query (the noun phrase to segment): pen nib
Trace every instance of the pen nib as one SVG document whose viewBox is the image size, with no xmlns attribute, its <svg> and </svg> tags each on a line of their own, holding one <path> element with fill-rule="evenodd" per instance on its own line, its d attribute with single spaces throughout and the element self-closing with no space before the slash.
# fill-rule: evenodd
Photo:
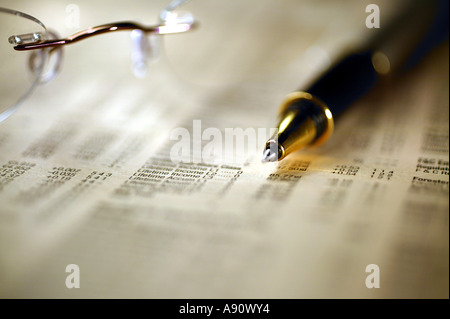
<svg viewBox="0 0 450 319">
<path fill-rule="evenodd" d="M 263 154 L 262 161 L 263 163 L 268 162 L 275 162 L 277 159 L 278 158 L 277 153 L 272 153 L 270 149 L 268 148 L 267 150 L 266 148 Z"/>
</svg>

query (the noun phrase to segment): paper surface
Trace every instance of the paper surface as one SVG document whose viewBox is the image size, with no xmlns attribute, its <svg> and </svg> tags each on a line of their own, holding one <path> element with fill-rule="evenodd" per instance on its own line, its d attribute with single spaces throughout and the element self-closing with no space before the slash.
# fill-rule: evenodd
<svg viewBox="0 0 450 319">
<path fill-rule="evenodd" d="M 218 158 L 217 162 L 173 163 L 169 155 L 177 141 L 169 138 L 175 128 L 185 128 L 190 134 L 192 150 L 209 142 L 194 140 L 209 127 L 222 132 L 238 128 L 266 133 L 275 124 L 277 108 L 286 93 L 298 88 L 328 62 L 331 55 L 345 49 L 344 44 L 353 32 L 352 23 L 364 29 L 365 7 L 325 1 L 288 2 L 281 8 L 279 2 L 269 1 L 231 3 L 192 1 L 190 9 L 203 22 L 195 33 L 166 38 L 166 56 L 153 66 L 152 73 L 142 80 L 134 77 L 129 68 L 129 34 L 106 35 L 66 49 L 63 73 L 53 82 L 37 89 L 12 117 L 0 124 L 0 296 L 8 298 L 384 298 L 448 298 L 449 269 L 448 222 L 449 199 L 448 102 L 448 46 L 441 47 L 414 70 L 383 83 L 339 117 L 333 137 L 320 148 L 302 150 L 277 163 L 263 164 L 259 161 L 266 137 L 259 133 L 256 148 Z M 141 20 L 142 4 L 132 6 L 128 15 L 117 2 L 106 11 L 96 11 L 92 4 L 79 2 L 81 27 L 128 18 L 134 14 Z M 65 32 L 71 33 L 64 20 L 36 7 Z M 79 288 L 69 288 L 73 273 L 71 264 L 79 268 Z M 380 288 L 368 288 L 374 281 L 373 264 L 378 268 Z M 31 3 L 17 3 L 23 12 Z M 319 24 L 315 17 L 328 17 Z M 97 12 L 102 21 L 94 22 Z"/>
</svg>

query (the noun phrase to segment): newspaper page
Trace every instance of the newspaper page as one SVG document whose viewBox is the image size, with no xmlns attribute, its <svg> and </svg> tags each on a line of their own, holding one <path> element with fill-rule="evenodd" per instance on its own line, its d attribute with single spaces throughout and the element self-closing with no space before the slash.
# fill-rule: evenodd
<svg viewBox="0 0 450 319">
<path fill-rule="evenodd" d="M 186 6 L 200 21 L 199 28 L 191 33 L 151 39 L 158 58 L 151 60 L 147 76 L 139 78 L 133 74 L 129 61 L 131 41 L 128 33 L 107 34 L 65 48 L 62 72 L 53 82 L 40 87 L 0 126 L 0 296 L 8 298 L 448 298 L 449 268 L 449 148 L 448 44 L 435 49 L 416 69 L 384 81 L 337 119 L 334 135 L 321 147 L 301 150 L 276 163 L 261 163 L 262 149 L 276 122 L 277 108 L 286 94 L 307 82 L 313 75 L 330 64 L 334 55 L 346 49 L 345 43 L 359 38 L 352 31 L 365 28 L 366 2 L 330 1 L 264 1 L 192 1 Z M 153 23 L 166 2 L 153 2 L 146 7 L 139 1 L 98 3 L 79 1 L 69 5 L 49 1 L 38 4 L 26 1 L 6 2 L 1 4 L 33 15 L 67 35 L 96 24 L 129 19 Z"/>
</svg>

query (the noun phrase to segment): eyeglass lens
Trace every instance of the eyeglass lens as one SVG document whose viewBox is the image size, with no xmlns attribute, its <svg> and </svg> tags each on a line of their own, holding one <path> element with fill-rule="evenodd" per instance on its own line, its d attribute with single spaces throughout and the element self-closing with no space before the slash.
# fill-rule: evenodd
<svg viewBox="0 0 450 319">
<path fill-rule="evenodd" d="M 22 52 L 14 50 L 14 43 L 23 41 L 27 42 L 46 39 L 47 37 L 47 31 L 44 25 L 32 17 L 22 13 L 8 9 L 0 8 L 0 57 L 1 61 L 0 76 L 0 122 L 9 116 L 17 106 L 32 90 L 36 84 L 47 60 L 47 52 L 41 50 L 26 52 Z"/>
</svg>

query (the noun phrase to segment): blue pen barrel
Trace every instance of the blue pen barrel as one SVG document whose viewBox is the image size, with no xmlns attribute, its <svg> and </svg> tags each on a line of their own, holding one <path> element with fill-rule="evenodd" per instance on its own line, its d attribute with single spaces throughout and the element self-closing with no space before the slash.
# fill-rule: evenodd
<svg viewBox="0 0 450 319">
<path fill-rule="evenodd" d="M 398 17 L 376 31 L 371 41 L 367 43 L 368 49 L 364 49 L 357 53 L 349 55 L 332 68 L 325 74 L 311 87 L 305 91 L 310 93 L 325 102 L 335 117 L 339 115 L 343 110 L 368 92 L 377 82 L 379 75 L 376 71 L 380 71 L 377 64 L 377 54 L 381 54 L 388 62 L 389 68 L 386 73 L 393 73 L 405 71 L 413 67 L 431 50 L 447 38 L 449 33 L 449 0 L 444 0 L 411 1 L 410 5 L 405 7 Z"/>
<path fill-rule="evenodd" d="M 311 87 L 305 91 L 320 99 L 328 106 L 334 117 L 338 116 L 342 112 L 352 103 L 367 93 L 377 82 L 378 76 L 372 62 L 372 51 L 368 51 L 363 53 L 350 55 L 343 60 L 323 76 Z"/>
</svg>

